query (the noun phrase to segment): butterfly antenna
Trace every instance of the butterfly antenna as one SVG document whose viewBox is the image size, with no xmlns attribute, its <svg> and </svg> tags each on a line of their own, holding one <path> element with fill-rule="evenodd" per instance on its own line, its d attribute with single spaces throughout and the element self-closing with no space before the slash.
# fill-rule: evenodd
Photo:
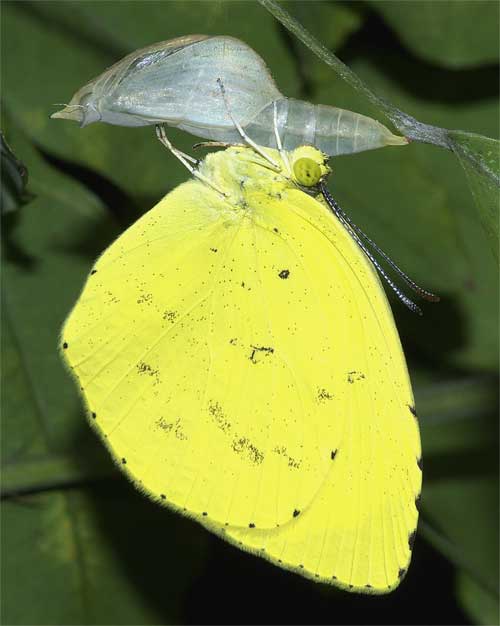
<svg viewBox="0 0 500 626">
<path fill-rule="evenodd" d="M 404 305 L 413 312 L 421 316 L 423 315 L 422 310 L 409 298 L 405 295 L 389 277 L 381 266 L 348 223 L 340 217 L 339 218 L 346 229 L 373 264 L 379 273 Z"/>
<path fill-rule="evenodd" d="M 422 288 L 413 281 L 380 247 L 357 226 L 342 209 L 335 200 L 324 184 L 321 186 L 322 192 L 328 204 L 332 210 L 343 223 L 347 225 L 367 242 L 396 272 L 416 294 L 428 301 L 437 302 L 441 299 L 436 295 Z"/>
<path fill-rule="evenodd" d="M 274 130 L 276 145 L 283 162 L 287 174 L 290 178 L 292 173 L 290 163 L 286 152 L 283 148 L 278 126 L 278 116 L 276 100 L 273 100 L 273 122 Z"/>
<path fill-rule="evenodd" d="M 386 261 L 408 285 L 409 287 L 423 299 L 434 302 L 440 301 L 440 297 L 422 288 L 413 281 L 375 242 L 358 227 L 342 209 L 331 195 L 325 186 L 323 190 L 324 195 L 328 194 L 327 201 L 338 217 L 342 216 L 343 220 L 359 235 L 367 242 L 371 245 L 374 250 L 383 257 Z"/>
<path fill-rule="evenodd" d="M 375 267 L 379 273 L 394 292 L 400 301 L 410 310 L 418 315 L 422 315 L 421 309 L 409 298 L 402 292 L 386 273 L 379 263 L 365 245 L 356 232 L 350 221 L 344 218 L 345 213 L 340 208 L 324 185 L 325 184 L 321 184 L 321 190 L 328 204 L 332 211 L 337 217 Z"/>
</svg>

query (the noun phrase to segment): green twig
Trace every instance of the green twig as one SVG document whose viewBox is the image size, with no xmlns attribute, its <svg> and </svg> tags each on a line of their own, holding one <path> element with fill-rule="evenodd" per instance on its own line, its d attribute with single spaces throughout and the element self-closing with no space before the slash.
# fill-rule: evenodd
<svg viewBox="0 0 500 626">
<path fill-rule="evenodd" d="M 392 104 L 369 89 L 357 75 L 334 54 L 321 43 L 281 6 L 273 0 L 257 0 L 264 7 L 294 35 L 321 59 L 335 70 L 345 81 L 380 109 L 385 116 L 390 120 L 399 131 L 409 139 L 425 143 L 431 143 L 449 149 L 451 146 L 445 129 L 424 124 L 399 109 Z"/>
</svg>

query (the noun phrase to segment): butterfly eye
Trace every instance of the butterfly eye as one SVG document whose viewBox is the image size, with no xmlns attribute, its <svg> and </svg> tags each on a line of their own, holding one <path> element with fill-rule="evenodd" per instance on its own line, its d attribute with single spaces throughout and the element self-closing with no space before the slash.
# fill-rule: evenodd
<svg viewBox="0 0 500 626">
<path fill-rule="evenodd" d="M 322 171 L 320 166 L 314 159 L 302 157 L 298 159 L 293 165 L 293 170 L 294 176 L 298 184 L 307 187 L 311 187 L 318 184 L 322 176 Z"/>
</svg>

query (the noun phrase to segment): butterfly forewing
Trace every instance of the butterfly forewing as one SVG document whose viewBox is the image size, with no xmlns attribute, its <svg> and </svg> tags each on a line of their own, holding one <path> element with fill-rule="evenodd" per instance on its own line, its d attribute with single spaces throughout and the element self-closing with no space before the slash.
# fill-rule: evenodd
<svg viewBox="0 0 500 626">
<path fill-rule="evenodd" d="M 321 312 L 314 307 L 299 313 L 305 294 L 297 290 L 295 297 L 284 289 L 283 267 L 272 268 L 275 289 L 283 293 L 279 310 L 268 299 L 265 260 L 259 252 L 255 223 L 244 214 L 238 214 L 199 182 L 191 182 L 174 191 L 116 241 L 96 263 L 82 295 L 63 329 L 64 353 L 83 390 L 94 422 L 115 456 L 143 490 L 191 514 L 227 524 L 274 529 L 307 507 L 327 475 L 329 449 L 335 444 L 336 424 L 327 418 L 327 407 L 318 388 L 313 394 L 314 368 L 297 377 L 296 358 L 303 359 L 303 339 L 306 328 L 323 320 Z M 287 334 L 275 327 L 286 322 L 285 313 L 298 330 L 285 342 Z M 325 360 L 317 351 L 318 366 Z M 298 311 L 295 322 L 291 320 L 294 308 Z"/>
</svg>

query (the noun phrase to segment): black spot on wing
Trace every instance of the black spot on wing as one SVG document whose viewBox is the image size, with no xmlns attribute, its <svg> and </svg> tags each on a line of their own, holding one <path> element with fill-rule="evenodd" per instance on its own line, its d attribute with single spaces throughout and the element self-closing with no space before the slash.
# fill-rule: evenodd
<svg viewBox="0 0 500 626">
<path fill-rule="evenodd" d="M 361 372 L 355 371 L 351 371 L 347 373 L 347 383 L 352 384 L 360 380 L 365 379 L 365 374 Z"/>
<path fill-rule="evenodd" d="M 166 495 L 164 494 L 160 494 L 160 498 L 163 500 L 166 500 Z"/>
<path fill-rule="evenodd" d="M 137 304 L 151 304 L 153 301 L 153 295 L 150 293 L 142 293 L 137 300 Z"/>
<path fill-rule="evenodd" d="M 333 399 L 333 396 L 327 389 L 323 388 L 318 388 L 317 393 L 317 400 L 322 403 Z"/>
<path fill-rule="evenodd" d="M 405 575 L 407 570 L 403 568 L 400 568 L 398 572 L 398 578 L 401 580 L 404 576 Z"/>
<path fill-rule="evenodd" d="M 408 538 L 408 542 L 410 551 L 414 549 L 413 548 L 415 540 L 416 535 L 416 531 L 415 530 L 411 532 Z"/>
<path fill-rule="evenodd" d="M 228 432 L 231 428 L 231 423 L 227 419 L 224 412 L 222 407 L 219 402 L 214 401 L 210 401 L 208 407 L 209 413 L 216 424 L 223 432 Z"/>
<path fill-rule="evenodd" d="M 255 528 L 255 524 L 253 523 L 249 523 L 249 528 Z"/>
<path fill-rule="evenodd" d="M 106 297 L 106 304 L 111 304 L 111 303 L 115 304 L 120 302 L 120 301 L 111 291 L 107 290 L 105 293 Z"/>
<path fill-rule="evenodd" d="M 414 406 L 408 404 L 408 407 L 411 414 L 418 420 L 418 418 L 416 410 Z"/>
<path fill-rule="evenodd" d="M 95 419 L 96 419 L 97 416 L 95 412 L 92 412 L 91 415 L 92 418 Z"/>
<path fill-rule="evenodd" d="M 177 319 L 178 315 L 177 311 L 171 310 L 165 310 L 163 314 L 163 319 L 172 323 Z"/>
<path fill-rule="evenodd" d="M 234 452 L 243 456 L 253 464 L 258 465 L 262 463 L 264 459 L 264 454 L 246 437 L 238 437 L 232 440 L 232 448 Z"/>
<path fill-rule="evenodd" d="M 121 462 L 123 465 L 127 464 L 127 462 L 126 458 L 123 457 L 121 460 Z"/>
<path fill-rule="evenodd" d="M 331 460 L 334 460 L 337 454 L 337 449 L 336 449 L 331 452 Z"/>
<path fill-rule="evenodd" d="M 277 454 L 284 457 L 287 461 L 288 467 L 295 469 L 299 469 L 301 465 L 301 460 L 293 457 L 289 454 L 286 447 L 281 445 L 282 446 L 277 446 L 271 451 Z"/>
<path fill-rule="evenodd" d="M 290 273 L 291 272 L 287 269 L 284 269 L 280 271 L 278 275 L 281 279 L 286 279 L 289 277 Z"/>
<path fill-rule="evenodd" d="M 259 357 L 260 353 L 261 354 L 268 356 L 274 353 L 274 347 L 256 346 L 251 346 L 252 351 L 249 358 L 252 363 L 256 364 L 262 361 Z"/>
<path fill-rule="evenodd" d="M 300 515 L 300 510 L 294 509 L 293 513 L 293 517 L 295 518 Z"/>
<path fill-rule="evenodd" d="M 94 275 L 94 274 L 98 272 L 96 271 L 98 270 L 95 269 L 91 270 L 90 275 Z"/>
<path fill-rule="evenodd" d="M 176 438 L 182 441 L 188 438 L 183 429 L 182 424 L 181 418 L 177 417 L 175 421 L 167 421 L 164 417 L 160 417 L 156 422 L 157 427 L 163 431 L 168 434 L 173 433 Z"/>
<path fill-rule="evenodd" d="M 159 370 L 154 368 L 149 364 L 143 361 L 142 361 L 137 364 L 137 370 L 139 374 L 143 375 L 147 375 L 155 379 L 154 380 L 153 384 L 156 385 L 160 382 Z"/>
<path fill-rule="evenodd" d="M 65 341 L 62 345 L 63 349 L 65 349 L 65 351 L 68 347 L 68 343 L 66 342 Z"/>
</svg>

